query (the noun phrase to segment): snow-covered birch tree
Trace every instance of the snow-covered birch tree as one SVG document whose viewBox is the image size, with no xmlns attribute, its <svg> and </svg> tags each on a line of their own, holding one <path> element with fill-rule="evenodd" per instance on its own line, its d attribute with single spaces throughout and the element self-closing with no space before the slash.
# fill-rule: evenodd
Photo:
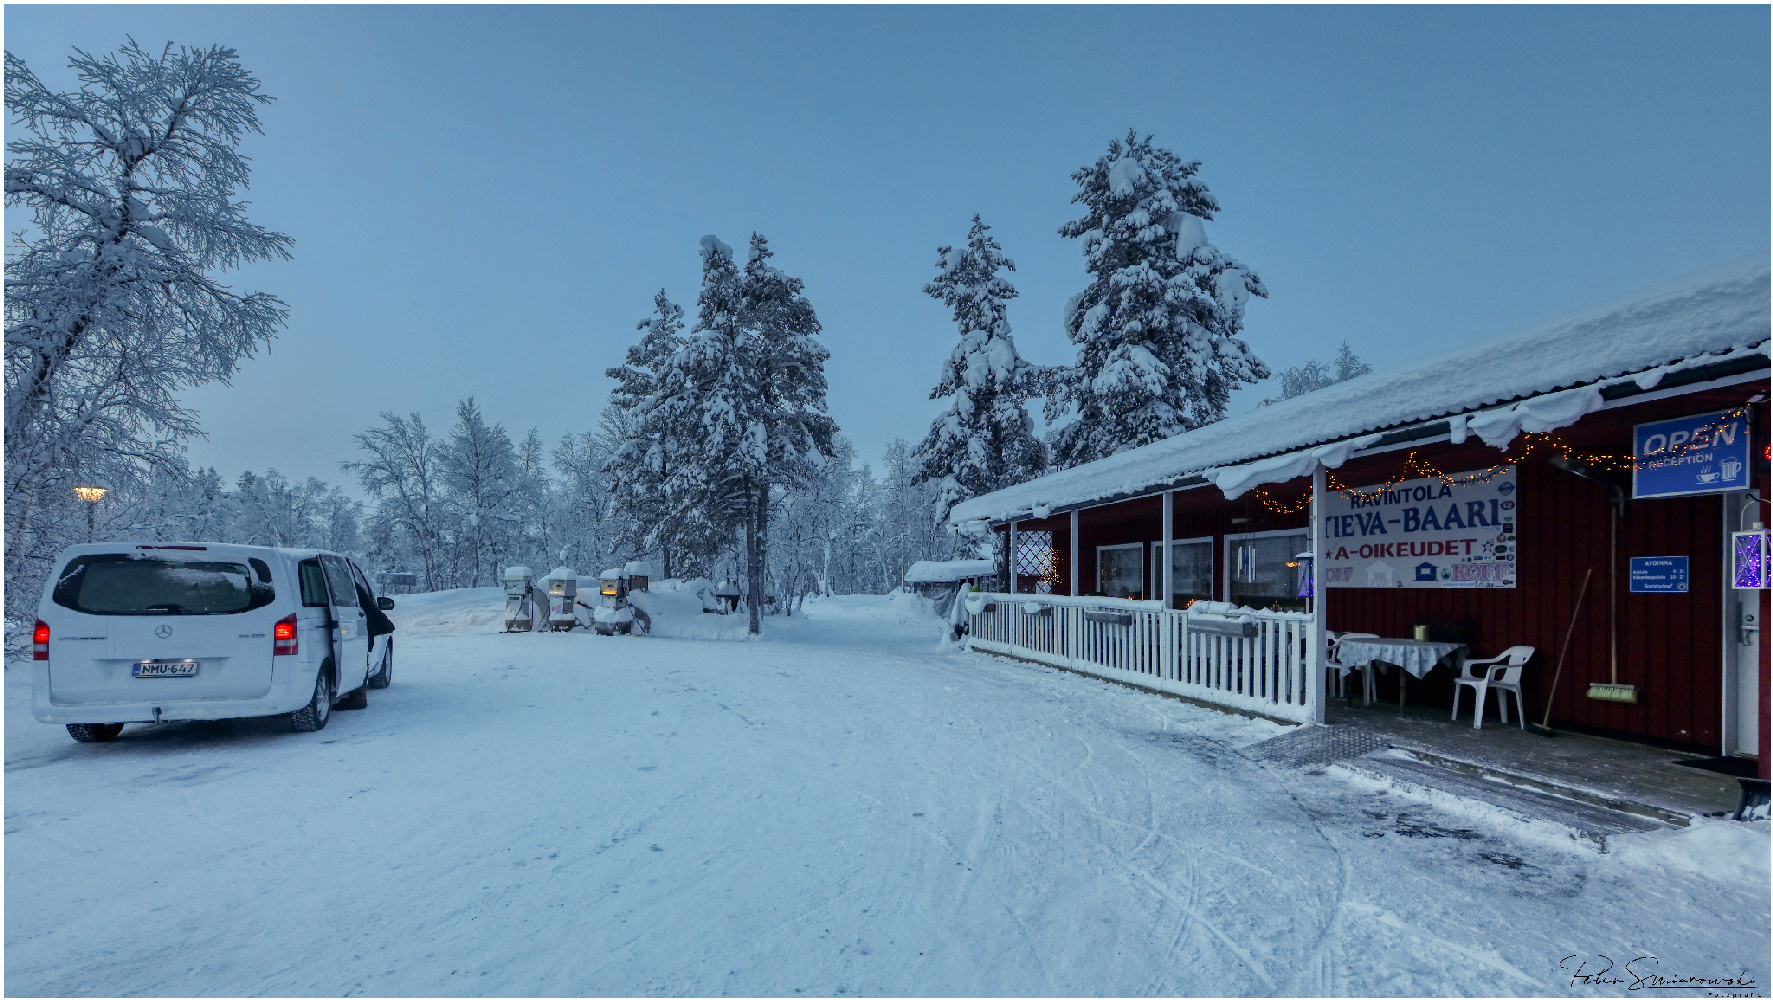
<svg viewBox="0 0 1773 1000">
<path fill-rule="evenodd" d="M 1370 373 L 1373 369 L 1355 354 L 1347 341 L 1343 341 L 1335 361 L 1329 364 L 1311 359 L 1302 365 L 1283 369 L 1277 375 L 1281 385 L 1281 395 L 1260 401 L 1260 405 L 1267 406 Z"/>
<path fill-rule="evenodd" d="M 1107 154 L 1072 175 L 1079 188 L 1073 199 L 1086 213 L 1060 228 L 1062 236 L 1080 240 L 1092 282 L 1066 303 L 1063 326 L 1078 350 L 1076 365 L 1055 374 L 1046 405 L 1047 420 L 1055 422 L 1071 411 L 1076 417 L 1050 434 L 1051 460 L 1059 467 L 1071 467 L 1179 434 L 1223 418 L 1233 388 L 1269 377 L 1269 370 L 1240 337 L 1248 295 L 1266 296 L 1265 288 L 1253 272 L 1209 242 L 1204 227 L 1220 206 L 1198 177 L 1199 162 L 1185 161 L 1129 131 L 1124 143 L 1111 140 Z"/>
<path fill-rule="evenodd" d="M 946 361 L 930 399 L 950 398 L 948 409 L 936 418 L 916 452 L 916 483 L 931 481 L 940 484 L 936 518 L 944 521 L 955 503 L 1037 477 L 1046 469 L 1046 453 L 1025 407 L 1026 400 L 1043 392 L 1043 372 L 1019 357 L 1011 335 L 1005 306 L 1018 292 L 999 272 L 1016 270 L 979 216 L 975 214 L 965 247 L 938 247 L 937 277 L 923 288 L 925 293 L 948 306 L 961 337 Z"/>
<path fill-rule="evenodd" d="M 424 590 L 435 590 L 449 585 L 445 569 L 450 556 L 444 545 L 449 528 L 439 443 L 431 438 L 418 412 L 404 418 L 390 412 L 382 413 L 383 424 L 356 435 L 364 459 L 340 463 L 343 470 L 356 473 L 363 490 L 377 502 L 377 520 L 406 535 L 422 566 Z"/>
<path fill-rule="evenodd" d="M 468 572 L 468 586 L 497 585 L 498 562 L 518 527 L 517 498 L 519 486 L 516 450 L 502 424 L 488 424 L 472 396 L 457 403 L 457 423 L 439 452 L 442 481 L 448 499 L 461 525 L 460 529 L 467 551 L 464 562 Z"/>
<path fill-rule="evenodd" d="M 10 237 L 5 288 L 5 474 L 8 619 L 18 619 L 11 594 L 31 599 L 60 539 L 53 529 L 79 477 L 114 488 L 154 467 L 175 468 L 181 439 L 200 433 L 196 414 L 177 401 L 181 390 L 231 377 L 238 363 L 268 341 L 284 323 L 286 307 L 270 293 L 238 293 L 215 276 L 248 261 L 288 258 L 292 239 L 253 224 L 237 194 L 249 184 L 248 160 L 237 151 L 246 134 L 261 131 L 256 109 L 271 100 L 229 47 L 143 49 L 130 39 L 116 54 L 94 55 L 76 49 L 70 63 L 82 85 L 77 91 L 53 92 L 11 52 L 5 55 L 5 104 L 12 123 L 5 169 L 6 204 L 28 209 L 31 224 Z"/>
</svg>

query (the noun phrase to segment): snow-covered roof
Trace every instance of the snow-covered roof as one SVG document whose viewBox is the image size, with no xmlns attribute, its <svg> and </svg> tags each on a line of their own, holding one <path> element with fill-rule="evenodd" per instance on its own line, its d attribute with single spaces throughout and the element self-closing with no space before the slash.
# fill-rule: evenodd
<svg viewBox="0 0 1773 1000">
<path fill-rule="evenodd" d="M 1632 377 L 1647 389 L 1671 367 L 1707 363 L 1722 353 L 1763 349 L 1770 335 L 1769 259 L 1759 255 L 1696 275 L 1653 294 L 1587 312 L 1424 363 L 1363 376 L 1200 428 L 1194 431 L 962 502 L 951 509 L 951 523 L 1022 518 L 1039 509 L 1064 509 L 1148 490 L 1204 473 L 1232 496 L 1258 482 L 1276 482 L 1309 472 L 1309 457 L 1339 466 L 1355 450 L 1376 442 L 1380 430 L 1461 414 L 1605 380 Z M 1489 443 L 1505 442 L 1516 430 L 1538 430 L 1570 422 L 1598 405 L 1598 395 L 1560 400 L 1541 414 L 1524 404 L 1455 422 L 1454 439 L 1463 441 L 1467 423 Z M 1308 449 L 1312 454 L 1273 459 Z M 1268 458 L 1255 466 L 1228 467 Z"/>
<path fill-rule="evenodd" d="M 945 583 L 992 575 L 995 571 L 995 564 L 990 560 L 957 560 L 953 561 L 920 561 L 913 563 L 904 576 L 904 583 Z"/>
</svg>

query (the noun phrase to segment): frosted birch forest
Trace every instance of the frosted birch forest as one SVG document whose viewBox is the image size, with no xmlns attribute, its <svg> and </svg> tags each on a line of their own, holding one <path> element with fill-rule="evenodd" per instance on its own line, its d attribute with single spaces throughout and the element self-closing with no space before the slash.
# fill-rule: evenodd
<svg viewBox="0 0 1773 1000">
<path fill-rule="evenodd" d="M 788 270 L 797 248 L 779 252 L 755 232 L 740 253 L 712 234 L 698 241 L 703 284 L 681 304 L 659 289 L 622 364 L 588 378 L 581 428 L 552 439 L 500 423 L 497 399 L 462 398 L 452 414 L 403 412 L 394 388 L 378 421 L 360 431 L 334 482 L 289 480 L 272 467 L 229 474 L 188 464 L 184 444 L 202 433 L 201 415 L 180 403 L 182 390 L 222 381 L 286 330 L 288 307 L 272 293 L 235 289 L 226 276 L 245 262 L 287 259 L 300 248 L 249 219 L 250 162 L 239 146 L 261 128 L 256 110 L 273 100 L 228 47 L 146 49 L 132 40 L 111 54 L 73 53 L 81 90 L 55 93 L 8 53 L 6 203 L 30 223 L 10 235 L 6 298 L 5 568 L 8 642 L 28 623 L 51 560 L 66 545 L 92 540 L 205 540 L 340 550 L 419 591 L 493 585 L 507 565 L 571 566 L 588 573 L 638 557 L 657 562 L 662 575 L 738 580 L 755 631 L 761 614 L 790 614 L 809 593 L 886 593 L 914 560 L 991 556 L 989 543 L 953 532 L 945 515 L 959 501 L 1222 419 L 1233 391 L 1272 374 L 1241 336 L 1247 299 L 1268 294 L 1255 272 L 1209 242 L 1205 226 L 1221 208 L 1193 163 L 1131 130 L 1073 175 L 1080 214 L 1056 234 L 1079 243 L 1088 280 L 1065 308 L 1064 331 L 1078 351 L 1073 365 L 1037 366 L 1019 355 L 1007 318 L 1015 264 L 981 217 L 957 221 L 955 243 L 938 247 L 925 292 L 954 325 L 957 338 L 929 396 L 944 406 L 921 441 L 894 440 L 877 467 L 859 456 L 827 412 L 824 364 L 831 354 L 812 296 Z M 1285 396 L 1335 381 L 1317 363 L 1281 373 Z M 1365 371 L 1345 344 L 1341 378 Z M 1044 399 L 1044 433 L 1029 410 Z"/>
</svg>

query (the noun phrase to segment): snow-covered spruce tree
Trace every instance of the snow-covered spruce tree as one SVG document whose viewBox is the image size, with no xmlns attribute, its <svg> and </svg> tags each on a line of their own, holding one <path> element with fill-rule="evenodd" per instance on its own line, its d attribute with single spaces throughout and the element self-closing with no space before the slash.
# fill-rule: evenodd
<svg viewBox="0 0 1773 1000">
<path fill-rule="evenodd" d="M 830 352 L 815 339 L 822 328 L 812 307 L 803 294 L 804 284 L 767 263 L 773 255 L 764 237 L 753 232 L 741 285 L 744 336 L 738 358 L 751 386 L 754 422 L 747 433 L 748 451 L 761 456 L 761 468 L 749 454 L 741 461 L 753 495 L 746 523 L 747 563 L 750 580 L 747 597 L 751 632 L 759 632 L 769 534 L 771 489 L 800 489 L 818 476 L 835 454 L 836 423 L 826 414 L 827 384 L 823 369 Z"/>
<path fill-rule="evenodd" d="M 633 523 L 633 549 L 668 549 L 697 563 L 713 558 L 737 536 L 747 506 L 728 470 L 728 456 L 739 451 L 740 441 L 733 428 L 742 416 L 729 407 L 741 329 L 740 277 L 728 246 L 707 235 L 700 244 L 703 272 L 696 326 L 657 367 L 646 373 L 652 395 L 627 412 L 612 398 L 611 411 L 623 439 L 607 463 L 619 509 Z M 631 379 L 611 372 L 626 388 Z"/>
<path fill-rule="evenodd" d="M 616 469 L 633 468 L 636 460 L 660 476 L 646 505 L 635 512 L 652 520 L 644 526 L 651 548 L 674 533 L 682 539 L 699 532 L 704 543 L 744 535 L 751 631 L 760 632 L 772 488 L 793 488 L 807 481 L 832 456 L 835 425 L 825 413 L 824 363 L 829 354 L 815 339 L 821 327 L 800 283 L 767 263 L 772 254 L 762 236 L 754 234 L 743 274 L 734 263 L 731 248 L 712 236 L 702 238 L 703 280 L 695 328 L 658 376 L 654 398 L 639 409 Z"/>
<path fill-rule="evenodd" d="M 74 539 L 58 531 L 79 478 L 117 489 L 153 466 L 174 467 L 181 439 L 199 433 L 197 416 L 177 399 L 186 388 L 229 378 L 240 361 L 270 339 L 284 323 L 285 305 L 269 293 L 238 294 L 213 275 L 253 260 L 288 258 L 291 239 L 250 223 L 236 194 L 249 184 L 248 162 L 236 149 L 246 133 L 260 131 L 256 107 L 270 100 L 229 48 L 143 50 L 131 39 L 118 53 L 96 56 L 76 49 L 70 63 L 82 84 L 76 92 L 52 92 L 13 54 L 5 54 L 5 104 L 13 124 L 5 169 L 6 204 L 29 210 L 31 225 L 10 239 L 5 289 L 5 549 L 9 624 L 24 620 L 56 548 Z"/>
<path fill-rule="evenodd" d="M 611 392 L 610 402 L 620 410 L 633 412 L 656 394 L 659 376 L 681 345 L 683 325 L 683 309 L 670 301 L 665 290 L 661 288 L 654 297 L 654 312 L 635 327 L 643 333 L 641 340 L 628 348 L 624 364 L 606 370 L 606 376 L 619 382 L 617 388 Z"/>
<path fill-rule="evenodd" d="M 1267 294 L 1255 274 L 1208 242 L 1203 224 L 1220 206 L 1197 176 L 1199 162 L 1185 161 L 1129 131 L 1125 141 L 1111 141 L 1107 154 L 1073 174 L 1085 215 L 1060 227 L 1061 236 L 1080 239 L 1092 282 L 1065 305 L 1064 324 L 1068 337 L 1079 347 L 1076 365 L 1055 374 L 1045 408 L 1048 421 L 1056 421 L 1073 409 L 1077 418 L 1055 430 L 1049 437 L 1052 464 L 1067 468 L 1179 434 L 1223 418 L 1232 389 L 1268 377 L 1269 371 L 1240 338 L 1247 296 Z"/>
<path fill-rule="evenodd" d="M 938 482 L 940 501 L 934 514 L 942 522 L 952 507 L 963 500 L 1035 478 L 1046 470 L 1046 451 L 1024 406 L 1026 400 L 1043 392 L 1043 372 L 1019 357 L 1010 333 L 1005 304 L 1018 293 L 998 272 L 1016 270 L 979 216 L 975 214 L 965 247 L 938 247 L 937 276 L 923 291 L 949 307 L 961 337 L 944 365 L 931 399 L 952 397 L 948 410 L 937 417 L 916 452 L 916 483 Z"/>
<path fill-rule="evenodd" d="M 686 425 L 639 419 L 643 409 L 658 397 L 663 378 L 683 344 L 683 309 L 671 302 L 662 288 L 654 297 L 654 312 L 636 326 L 644 336 L 628 350 L 625 364 L 605 370 L 607 376 L 619 382 L 610 397 L 610 410 L 604 421 L 617 440 L 628 444 L 615 447 L 608 456 L 609 470 L 615 477 L 617 507 L 625 531 L 619 535 L 621 546 L 634 553 L 658 552 L 666 578 L 673 573 L 673 555 L 682 552 L 700 566 L 698 554 L 710 556 L 706 526 L 683 516 L 685 512 L 668 504 L 660 485 L 671 476 L 671 463 L 681 449 L 667 439 Z"/>
</svg>

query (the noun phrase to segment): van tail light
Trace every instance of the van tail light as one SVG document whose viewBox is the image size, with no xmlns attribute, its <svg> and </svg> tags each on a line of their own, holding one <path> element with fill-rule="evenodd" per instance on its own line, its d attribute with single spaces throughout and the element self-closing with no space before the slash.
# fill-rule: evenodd
<svg viewBox="0 0 1773 1000">
<path fill-rule="evenodd" d="M 296 655 L 299 648 L 297 630 L 297 617 L 293 613 L 275 623 L 273 635 L 274 639 L 273 650 L 274 655 Z"/>
<path fill-rule="evenodd" d="M 37 661 L 47 661 L 49 657 L 50 627 L 43 621 L 37 620 L 34 625 L 32 660 Z"/>
</svg>

